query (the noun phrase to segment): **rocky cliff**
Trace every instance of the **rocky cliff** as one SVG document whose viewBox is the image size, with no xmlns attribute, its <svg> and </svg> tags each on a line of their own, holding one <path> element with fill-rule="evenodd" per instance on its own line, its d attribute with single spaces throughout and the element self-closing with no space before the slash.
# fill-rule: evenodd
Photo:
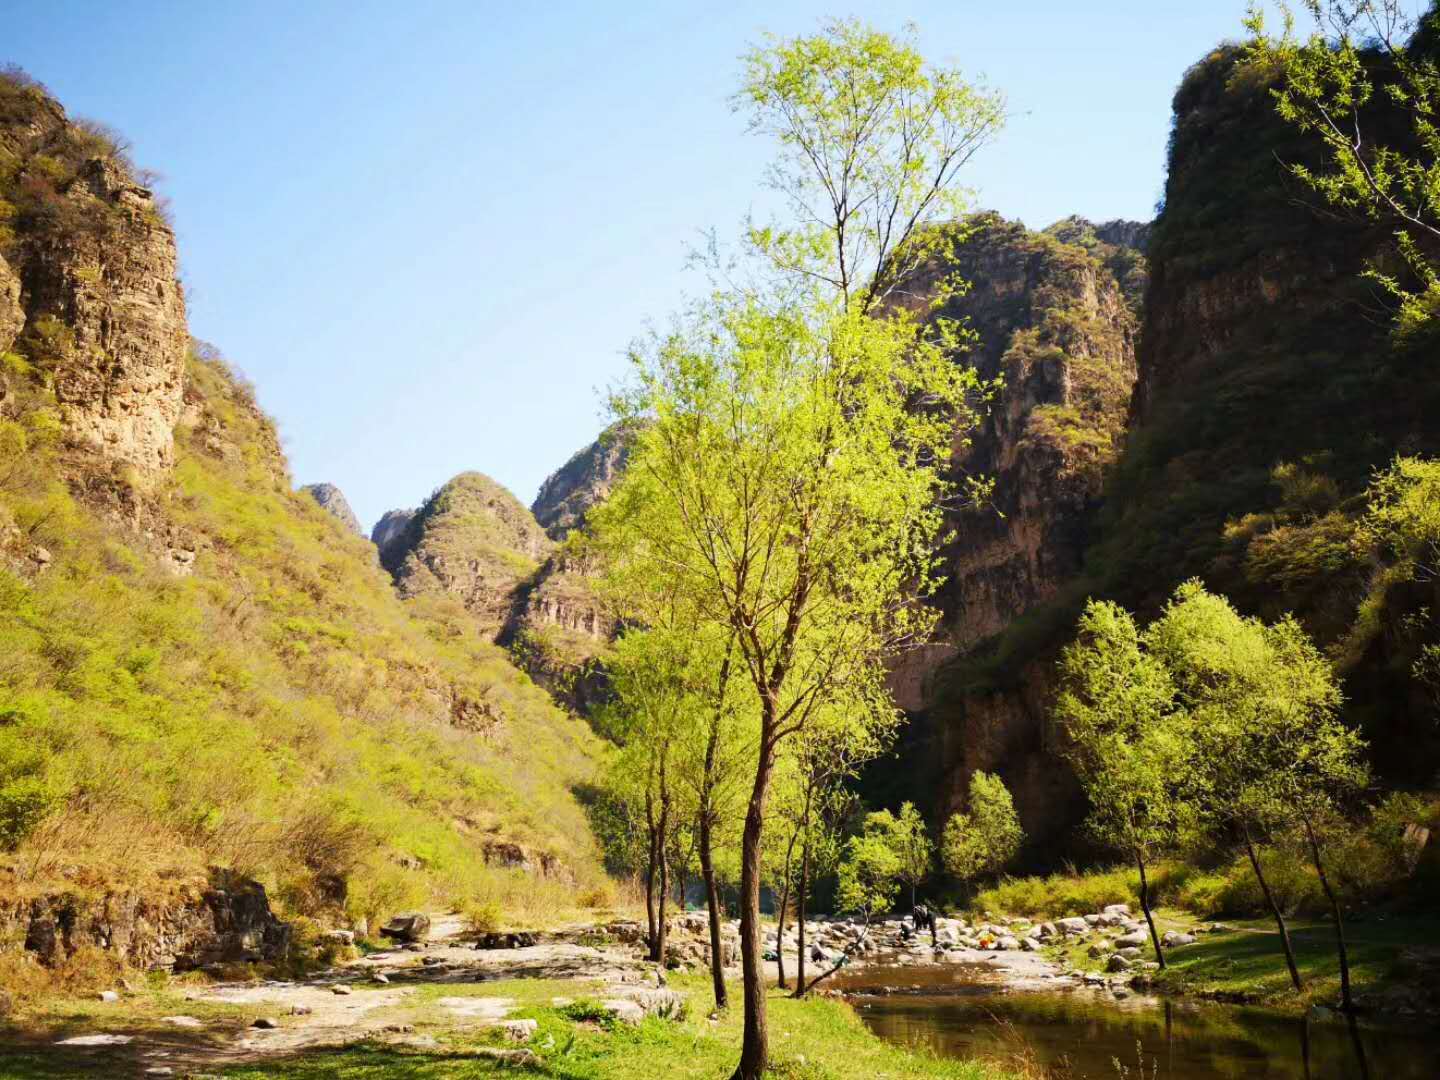
<svg viewBox="0 0 1440 1080">
<path fill-rule="evenodd" d="M 321 483 L 302 486 L 299 490 L 310 497 L 322 508 L 337 518 L 346 529 L 360 536 L 364 536 L 364 530 L 341 490 L 333 484 Z"/>
<path fill-rule="evenodd" d="M 396 556 L 396 545 L 403 544 L 407 528 L 418 511 L 411 509 L 389 510 L 381 517 L 372 530 L 370 538 L 378 550 L 382 563 L 386 565 L 398 565 L 399 560 Z"/>
<path fill-rule="evenodd" d="M 598 744 L 586 725 L 555 707 L 446 595 L 424 594 L 405 604 L 331 491 L 295 491 L 276 431 L 248 384 L 211 348 L 187 338 L 172 235 L 153 196 L 104 130 L 74 123 L 33 82 L 0 75 L 0 457 L 0 637 L 6 658 L 0 710 L 0 971 L 36 985 L 33 969 L 91 945 L 134 964 L 196 964 L 273 955 L 284 940 L 254 882 L 206 880 L 208 866 L 243 864 L 264 880 L 281 919 L 302 915 L 342 924 L 514 889 L 565 889 L 601 874 L 576 789 L 590 777 Z M 431 517 L 472 515 L 491 529 L 450 560 L 442 521 L 416 556 L 416 574 L 531 576 L 555 546 L 521 504 L 468 479 L 427 508 Z"/>
<path fill-rule="evenodd" d="M 38 85 L 14 77 L 0 79 L 0 354 L 15 349 L 32 375 L 41 375 L 51 391 L 71 448 L 106 465 L 125 467 L 131 480 L 146 485 L 162 477 L 174 463 L 173 429 L 181 412 L 185 353 L 188 343 L 183 294 L 176 276 L 175 238 L 152 191 L 138 181 L 116 138 L 97 125 L 72 122 Z"/>
<path fill-rule="evenodd" d="M 544 481 L 531 508 L 536 519 L 553 539 L 562 541 L 569 532 L 583 524 L 585 511 L 607 496 L 619 472 L 623 470 L 626 456 L 626 443 L 623 431 L 611 426 L 592 443 L 578 451 L 563 466 Z"/>
<path fill-rule="evenodd" d="M 956 476 L 984 476 L 995 481 L 992 500 L 951 514 L 952 540 L 944 551 L 945 583 L 935 598 L 943 617 L 935 642 L 907 656 L 891 677 L 896 699 L 913 717 L 902 748 L 907 764 L 895 773 L 881 766 L 876 793 L 886 801 L 917 797 L 931 804 L 937 822 L 957 807 L 973 770 L 1001 768 L 1028 825 L 1073 803 L 1073 787 L 1042 758 L 1043 728 L 1021 717 L 1020 704 L 993 715 L 955 691 L 951 672 L 997 636 L 1074 587 L 1093 524 L 1106 471 L 1119 451 L 1135 369 L 1139 291 L 1144 288 L 1145 262 L 1143 226 L 1121 222 L 1099 227 L 1074 217 L 1038 233 L 989 213 L 974 219 L 953 263 L 930 267 L 916 283 L 922 296 L 933 277 L 958 271 L 970 288 L 948 302 L 939 314 L 966 322 L 977 336 L 974 346 L 958 359 L 1001 385 L 968 445 L 956 448 Z M 892 784 L 897 776 L 909 777 L 902 791 Z"/>
<path fill-rule="evenodd" d="M 507 489 L 479 472 L 467 472 L 452 479 L 435 492 L 405 526 L 403 534 L 382 551 L 382 560 L 393 576 L 401 596 L 446 595 L 457 598 L 489 637 L 496 638 L 509 621 L 521 594 L 556 546 L 530 513 Z"/>
<path fill-rule="evenodd" d="M 1434 454 L 1440 444 L 1431 416 L 1440 394 L 1427 349 L 1397 344 L 1360 271 L 1383 251 L 1386 239 L 1364 223 L 1339 221 L 1290 183 L 1280 162 L 1306 161 L 1315 148 L 1276 118 L 1264 76 L 1241 67 L 1235 51 L 1221 48 L 1190 69 L 1177 92 L 1165 202 L 1151 231 L 1111 225 L 1087 230 L 1100 242 L 1143 240 L 1148 266 L 1097 248 L 1065 221 L 1051 232 L 1088 248 L 1130 297 L 1143 284 L 1142 328 L 1113 322 L 1118 338 L 1139 344 L 1119 368 L 1136 380 L 1127 408 L 1111 393 L 1098 413 L 1111 459 L 1089 480 L 1049 465 L 1059 444 L 1036 456 L 1030 473 L 1009 466 L 1004 455 L 1007 399 L 1036 376 L 1019 370 L 976 448 L 992 464 L 1007 517 L 964 531 L 947 596 L 971 610 L 958 623 L 960 652 L 931 676 L 932 705 L 912 736 L 912 761 L 937 763 L 931 773 L 941 814 L 958 805 L 972 769 L 996 770 L 1010 783 L 1037 859 L 1083 848 L 1071 830 L 1084 806 L 1060 756 L 1064 736 L 1050 722 L 1055 657 L 1087 595 L 1114 598 L 1148 617 L 1186 577 L 1199 576 L 1246 611 L 1273 617 L 1292 611 L 1333 651 L 1353 636 L 1356 608 L 1371 574 L 1353 533 L 1367 479 L 1398 452 Z M 1415 781 L 1432 774 L 1440 756 L 1394 643 L 1405 634 L 1380 633 L 1368 660 L 1344 662 L 1351 718 L 1365 727 L 1383 775 Z M 986 555 L 1014 529 L 1017 551 L 1050 550 L 1048 562 L 997 575 L 1006 562 Z M 1061 515 L 1047 527 L 1027 520 L 1028 506 L 1054 507 Z M 978 591 L 968 575 L 983 560 L 989 563 Z M 977 267 L 978 297 L 996 267 Z"/>
</svg>

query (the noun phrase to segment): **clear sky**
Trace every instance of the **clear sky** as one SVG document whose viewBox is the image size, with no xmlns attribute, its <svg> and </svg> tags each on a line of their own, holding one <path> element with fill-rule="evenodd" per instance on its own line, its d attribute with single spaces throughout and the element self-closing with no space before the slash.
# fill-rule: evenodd
<svg viewBox="0 0 1440 1080">
<path fill-rule="evenodd" d="M 5 0 L 0 60 L 21 64 L 77 115 L 103 120 L 129 137 L 137 162 L 161 171 L 176 221 L 193 334 L 213 342 L 257 384 L 262 405 L 278 419 L 297 481 L 338 483 L 367 527 L 387 508 L 413 506 L 457 471 L 488 472 L 529 503 L 542 480 L 600 429 L 600 390 L 623 372 L 625 344 L 701 284 L 683 269 L 687 248 L 707 226 L 731 236 L 748 210 L 765 204 L 758 185 L 769 148 L 728 107 L 743 50 L 764 32 L 809 32 L 827 15 L 857 15 L 887 30 L 915 21 L 926 55 L 985 78 L 1008 95 L 1014 116 L 1005 134 L 977 160 L 969 178 L 981 204 L 1040 228 L 1068 214 L 1149 219 L 1162 186 L 1170 99 L 1184 69 L 1219 40 L 1238 35 L 1246 0 L 985 0 L 683 3 L 305 0 L 294 2 Z"/>
</svg>

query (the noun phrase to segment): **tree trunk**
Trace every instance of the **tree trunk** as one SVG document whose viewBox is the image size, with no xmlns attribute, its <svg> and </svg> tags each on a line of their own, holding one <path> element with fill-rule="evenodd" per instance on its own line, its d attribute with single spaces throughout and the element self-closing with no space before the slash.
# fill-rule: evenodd
<svg viewBox="0 0 1440 1080">
<path fill-rule="evenodd" d="M 728 1005 L 722 952 L 718 886 L 712 862 L 710 813 L 703 812 L 700 819 L 699 857 L 706 891 L 711 952 L 711 970 L 715 1005 L 717 1009 L 725 1009 Z"/>
<path fill-rule="evenodd" d="M 1282 913 L 1263 874 L 1248 828 L 1244 832 L 1247 853 L 1258 882 L 1275 919 L 1281 937 L 1287 964 L 1294 988 L 1298 991 L 1303 989 L 1303 983 L 1299 974 L 1288 929 Z"/>
<path fill-rule="evenodd" d="M 796 987 L 793 995 L 798 998 L 803 996 L 806 990 L 806 923 L 809 876 L 809 864 L 810 842 L 807 828 L 806 838 L 802 850 L 802 862 L 799 887 L 797 897 L 797 925 L 798 929 L 797 972 Z"/>
<path fill-rule="evenodd" d="M 744 1012 L 743 1036 L 741 1058 L 731 1080 L 760 1080 L 768 1066 L 768 1039 L 760 914 L 760 887 L 764 810 L 775 759 L 773 698 L 765 700 L 760 754 L 746 815 L 741 844 L 740 925 Z"/>
<path fill-rule="evenodd" d="M 1319 844 L 1311 820 L 1307 814 L 1304 820 L 1313 862 L 1333 915 L 1340 972 L 1342 1009 L 1347 1012 L 1353 1011 L 1350 974 L 1342 911 L 1337 897 L 1330 884 L 1324 867 Z"/>
<path fill-rule="evenodd" d="M 657 831 L 653 811 L 653 801 L 647 792 L 646 806 L 648 846 L 645 882 L 647 925 L 647 946 L 652 958 L 656 950 L 657 932 L 655 889 L 657 866 Z"/>
<path fill-rule="evenodd" d="M 793 849 L 798 832 L 793 834 L 787 844 L 777 921 L 777 958 L 778 988 L 787 989 L 787 980 L 783 960 L 783 942 L 786 918 L 789 908 L 791 873 L 793 858 Z"/>
<path fill-rule="evenodd" d="M 669 897 L 669 861 L 666 852 L 669 831 L 670 801 L 666 772 L 666 755 L 662 752 L 660 763 L 660 783 L 661 807 L 657 845 L 659 856 L 659 874 L 657 931 L 651 959 L 664 967 L 667 930 L 666 908 Z"/>
<path fill-rule="evenodd" d="M 1166 970 L 1166 962 L 1152 915 L 1144 860 L 1141 852 L 1136 851 L 1136 859 L 1140 877 L 1140 902 L 1148 925 L 1153 946 L 1161 970 Z"/>
</svg>

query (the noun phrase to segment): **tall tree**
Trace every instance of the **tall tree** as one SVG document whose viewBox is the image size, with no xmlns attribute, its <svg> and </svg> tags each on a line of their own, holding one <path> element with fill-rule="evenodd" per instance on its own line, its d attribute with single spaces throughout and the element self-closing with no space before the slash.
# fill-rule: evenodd
<svg viewBox="0 0 1440 1080">
<path fill-rule="evenodd" d="M 1185 770 L 1200 810 L 1215 826 L 1236 836 L 1242 843 L 1278 928 L 1293 986 L 1303 988 L 1284 914 L 1265 876 L 1257 846 L 1294 819 L 1297 797 L 1317 797 L 1335 752 L 1353 761 L 1354 738 L 1336 718 L 1341 695 L 1329 664 L 1290 617 L 1269 626 L 1257 619 L 1241 617 L 1225 599 L 1207 592 L 1199 581 L 1183 583 L 1160 617 L 1145 631 L 1147 650 L 1165 665 L 1176 688 L 1176 702 L 1189 713 L 1189 729 L 1195 748 Z"/>
<path fill-rule="evenodd" d="M 1181 795 L 1188 739 L 1186 714 L 1175 707 L 1176 689 L 1165 666 L 1144 650 L 1140 634 L 1131 615 L 1114 603 L 1090 601 L 1080 619 L 1077 640 L 1065 649 L 1061 660 L 1062 688 L 1054 709 L 1071 742 L 1070 755 L 1090 803 L 1089 828 L 1102 843 L 1125 853 L 1135 862 L 1140 874 L 1140 903 L 1148 925 L 1155 954 L 1162 970 L 1166 963 L 1152 913 L 1147 868 L 1157 854 L 1174 843 L 1187 804 Z"/>
<path fill-rule="evenodd" d="M 983 390 L 976 376 L 950 359 L 964 337 L 955 324 L 884 307 L 913 270 L 934 256 L 935 222 L 956 216 L 959 171 L 1002 120 L 999 99 L 924 63 L 912 43 L 837 21 L 811 37 L 774 41 L 751 52 L 737 106 L 749 112 L 752 129 L 776 137 L 781 150 L 770 178 L 795 211 L 798 225 L 751 229 L 752 246 L 777 272 L 761 284 L 716 295 L 664 335 L 635 350 L 634 384 L 615 399 L 617 418 L 639 430 L 626 474 L 596 518 L 615 555 L 616 573 L 652 578 L 705 618 L 730 630 L 760 713 L 758 750 L 741 843 L 741 938 L 746 1023 L 737 1077 L 748 1080 L 764 1075 L 768 1054 L 759 915 L 760 863 L 768 792 L 779 749 L 830 701 L 842 696 L 872 714 L 894 713 L 883 686 L 886 658 L 930 631 L 934 615 L 911 601 L 932 589 L 940 501 L 948 492 L 943 466 L 974 420 L 969 411 Z"/>
</svg>

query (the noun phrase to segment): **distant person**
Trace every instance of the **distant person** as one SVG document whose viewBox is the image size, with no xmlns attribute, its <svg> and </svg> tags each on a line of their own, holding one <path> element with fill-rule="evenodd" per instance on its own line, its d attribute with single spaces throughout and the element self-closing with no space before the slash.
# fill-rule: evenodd
<svg viewBox="0 0 1440 1080">
<path fill-rule="evenodd" d="M 912 910 L 911 916 L 916 935 L 924 928 L 929 928 L 933 948 L 937 943 L 937 917 L 935 911 L 926 905 L 917 903 Z"/>
</svg>

